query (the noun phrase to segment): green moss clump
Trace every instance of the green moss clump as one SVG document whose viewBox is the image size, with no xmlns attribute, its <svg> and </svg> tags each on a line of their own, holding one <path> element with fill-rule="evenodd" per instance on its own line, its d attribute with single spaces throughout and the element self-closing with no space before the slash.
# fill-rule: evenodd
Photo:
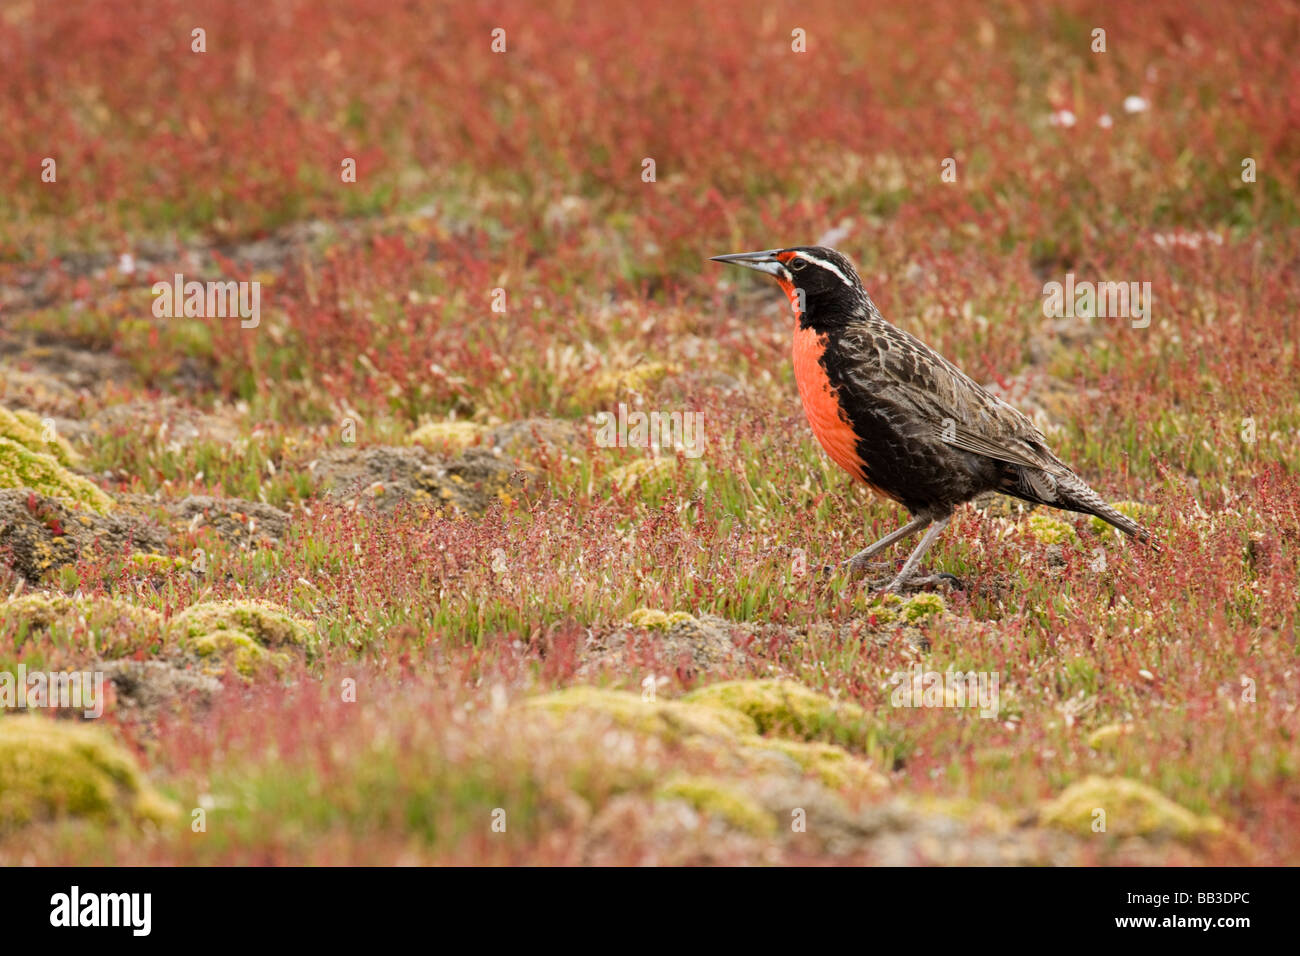
<svg viewBox="0 0 1300 956">
<path fill-rule="evenodd" d="M 20 620 L 33 627 L 48 627 L 74 616 L 84 617 L 89 625 L 125 618 L 129 625 L 141 627 L 156 627 L 161 621 L 160 615 L 149 609 L 120 600 L 103 597 L 75 598 L 60 594 L 42 593 L 29 593 L 0 603 L 0 620 Z"/>
<path fill-rule="evenodd" d="M 940 815 L 972 824 L 982 830 L 998 833 L 1010 833 L 1017 827 L 1015 818 L 994 805 L 967 798 L 950 798 L 928 796 L 910 799 L 908 803 L 916 810 L 931 815 Z"/>
<path fill-rule="evenodd" d="M 1213 816 L 1200 816 L 1176 803 L 1146 784 L 1125 778 L 1092 775 L 1071 785 L 1053 800 L 1040 807 L 1040 818 L 1043 823 L 1077 834 L 1092 833 L 1096 810 L 1105 811 L 1106 832 L 1118 836 L 1163 836 L 1185 841 L 1224 834 L 1225 828 L 1221 820 Z"/>
<path fill-rule="evenodd" d="M 0 603 L 0 622 L 21 624 L 31 628 L 47 628 L 67 614 L 72 605 L 71 599 L 65 596 L 38 593 L 28 594 Z"/>
<path fill-rule="evenodd" d="M 1134 727 L 1132 723 L 1112 723 L 1099 728 L 1092 732 L 1087 739 L 1088 746 L 1095 750 L 1116 749 L 1121 739 L 1133 731 Z"/>
<path fill-rule="evenodd" d="M 179 808 L 148 786 L 133 759 L 101 729 L 81 723 L 25 715 L 0 718 L 0 832 L 65 818 L 82 818 L 101 824 L 152 822 L 159 825 L 174 824 L 181 816 Z"/>
<path fill-rule="evenodd" d="M 29 593 L 0 603 L 0 630 L 14 629 L 31 637 L 38 631 L 56 642 L 71 643 L 77 633 L 94 635 L 95 646 L 88 649 L 106 659 L 117 659 L 156 644 L 164 634 L 161 616 L 152 610 L 125 601 L 101 597 L 74 598 L 59 594 Z"/>
<path fill-rule="evenodd" d="M 1042 514 L 1030 515 L 1027 524 L 1028 530 L 1031 536 L 1045 544 L 1057 544 L 1074 543 L 1077 539 L 1077 534 L 1072 526 L 1061 520 Z"/>
<path fill-rule="evenodd" d="M 232 630 L 219 630 L 193 639 L 191 648 L 200 658 L 218 660 L 224 665 L 208 669 L 215 676 L 223 676 L 225 663 L 232 664 L 241 677 L 252 678 L 264 669 L 269 667 L 281 675 L 289 664 L 289 656 L 281 652 L 271 652 L 242 631 Z"/>
<path fill-rule="evenodd" d="M 110 512 L 114 506 L 113 500 L 92 482 L 70 471 L 53 455 L 34 450 L 6 435 L 0 433 L 0 488 L 29 488 L 47 497 L 58 499 L 74 507 L 83 507 L 100 514 Z"/>
<path fill-rule="evenodd" d="M 760 836 L 769 836 L 776 832 L 776 819 L 745 794 L 735 787 L 715 778 L 696 776 L 680 776 L 669 781 L 655 791 L 656 799 L 679 799 L 687 802 L 700 812 L 721 818 L 735 828 Z"/>
<path fill-rule="evenodd" d="M 841 705 L 788 681 L 743 681 L 714 687 L 723 689 L 723 694 L 697 692 L 679 700 L 647 701 L 638 694 L 579 685 L 526 700 L 526 707 L 545 711 L 572 727 L 580 716 L 599 715 L 624 730 L 682 748 L 682 758 L 692 762 L 702 759 L 712 766 L 741 774 L 808 774 L 830 787 L 875 790 L 887 787 L 887 779 L 873 770 L 870 762 L 828 742 L 787 739 L 779 736 L 760 736 L 760 726 L 794 732 L 801 737 L 818 734 L 849 736 L 846 725 L 831 722 L 857 718 L 861 712 L 849 705 Z M 735 705 L 739 701 L 750 707 L 753 714 Z"/>
<path fill-rule="evenodd" d="M 878 790 L 888 787 L 888 781 L 873 769 L 869 762 L 857 757 L 840 747 L 820 742 L 793 741 L 781 738 L 754 736 L 741 741 L 755 753 L 775 751 L 793 760 L 802 770 L 815 776 L 826 786 L 836 789 L 850 788 Z"/>
<path fill-rule="evenodd" d="M 187 567 L 188 563 L 185 558 L 178 556 L 168 556 L 159 554 L 142 552 L 135 552 L 130 555 L 129 560 L 134 569 L 150 573 L 157 572 L 162 573 Z"/>
<path fill-rule="evenodd" d="M 695 623 L 695 618 L 687 612 L 666 612 L 659 610 L 640 608 L 633 612 L 629 617 L 628 621 L 630 625 L 641 628 L 667 630 L 678 624 L 690 624 Z"/>
<path fill-rule="evenodd" d="M 630 393 L 639 393 L 655 385 L 668 376 L 680 372 L 680 366 L 666 363 L 641 363 L 630 369 L 612 369 L 601 372 L 590 379 L 584 390 L 584 397 L 587 403 L 594 406 L 605 405 Z"/>
<path fill-rule="evenodd" d="M 33 413 L 22 410 L 12 411 L 0 406 L 0 437 L 5 437 L 25 447 L 30 451 L 51 456 L 62 466 L 73 466 L 79 462 L 79 458 L 66 440 L 56 434 L 51 442 L 44 439 L 45 427 L 41 419 Z"/>
<path fill-rule="evenodd" d="M 874 619 L 876 624 L 882 626 L 891 625 L 898 621 L 901 609 L 905 601 L 897 594 L 891 592 L 882 595 L 872 600 L 867 609 L 867 614 Z"/>
<path fill-rule="evenodd" d="M 675 480 L 678 474 L 678 460 L 674 455 L 666 453 L 660 456 L 639 458 L 609 471 L 609 479 L 613 486 L 624 494 L 639 486 L 649 486 L 666 485 Z M 699 485 L 704 479 L 708 471 L 702 459 L 684 459 L 684 477 L 691 485 Z"/>
<path fill-rule="evenodd" d="M 762 734 L 772 733 L 807 740 L 817 739 L 841 743 L 860 740 L 867 721 L 866 713 L 854 704 L 836 701 L 792 681 L 769 679 L 761 680 L 723 682 L 698 689 L 682 697 L 683 702 L 702 704 L 739 711 L 753 720 Z"/>
<path fill-rule="evenodd" d="M 223 631 L 242 632 L 264 648 L 291 646 L 309 648 L 314 638 L 314 628 L 311 623 L 294 617 L 277 605 L 258 601 L 218 601 L 196 604 L 177 615 L 170 624 L 170 631 L 183 646 L 192 647 L 197 639 Z"/>
<path fill-rule="evenodd" d="M 927 617 L 939 617 L 947 612 L 946 604 L 942 596 L 932 593 L 922 593 L 914 596 L 903 605 L 902 614 L 909 623 L 915 623 Z"/>
<path fill-rule="evenodd" d="M 450 451 L 458 451 L 476 444 L 484 430 L 483 426 L 469 421 L 440 421 L 428 423 L 419 427 L 408 436 L 408 442 L 439 450 Z"/>
</svg>

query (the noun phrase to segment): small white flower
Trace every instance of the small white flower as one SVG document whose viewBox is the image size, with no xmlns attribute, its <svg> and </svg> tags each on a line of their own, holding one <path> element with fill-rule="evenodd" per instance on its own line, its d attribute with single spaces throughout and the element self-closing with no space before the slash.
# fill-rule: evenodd
<svg viewBox="0 0 1300 956">
<path fill-rule="evenodd" d="M 1098 119 L 1098 126 L 1104 129 L 1110 129 L 1113 125 L 1113 120 L 1109 113 L 1101 115 Z"/>
<path fill-rule="evenodd" d="M 128 275 L 134 273 L 136 266 L 132 253 L 125 252 L 120 255 L 118 262 L 118 268 L 120 272 Z"/>
<path fill-rule="evenodd" d="M 1124 99 L 1123 108 L 1126 113 L 1133 114 L 1144 112 L 1149 109 L 1149 104 L 1147 100 L 1141 96 L 1131 95 Z"/>
<path fill-rule="evenodd" d="M 1076 118 L 1074 113 L 1069 110 L 1062 109 L 1051 114 L 1049 121 L 1052 126 L 1060 126 L 1066 128 L 1072 128 L 1076 123 Z"/>
</svg>

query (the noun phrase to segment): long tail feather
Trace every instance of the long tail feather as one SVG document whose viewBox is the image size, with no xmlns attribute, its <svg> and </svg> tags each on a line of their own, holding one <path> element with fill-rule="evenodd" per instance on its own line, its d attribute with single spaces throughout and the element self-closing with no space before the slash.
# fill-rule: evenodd
<svg viewBox="0 0 1300 956">
<path fill-rule="evenodd" d="M 1025 500 L 1079 513 L 1094 515 L 1159 552 L 1160 548 L 1150 531 L 1116 509 L 1076 475 L 1069 474 L 1064 477 L 1052 476 L 1038 469 L 1016 468 L 1014 474 L 1014 481 L 1003 489 L 1008 493 Z"/>
</svg>

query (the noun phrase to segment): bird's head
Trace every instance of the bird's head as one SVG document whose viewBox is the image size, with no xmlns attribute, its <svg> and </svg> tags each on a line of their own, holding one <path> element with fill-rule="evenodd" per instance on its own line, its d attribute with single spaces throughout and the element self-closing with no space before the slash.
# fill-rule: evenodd
<svg viewBox="0 0 1300 956">
<path fill-rule="evenodd" d="M 826 246 L 798 247 L 716 256 L 711 260 L 741 266 L 772 275 L 790 300 L 792 307 L 800 321 L 810 325 L 832 324 L 840 317 L 848 319 L 870 304 L 857 272 L 846 257 Z"/>
</svg>

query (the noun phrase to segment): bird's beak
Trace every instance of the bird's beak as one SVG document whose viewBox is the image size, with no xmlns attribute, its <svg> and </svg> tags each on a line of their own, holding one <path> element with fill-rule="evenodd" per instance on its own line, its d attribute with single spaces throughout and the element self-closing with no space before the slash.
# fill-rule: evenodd
<svg viewBox="0 0 1300 956">
<path fill-rule="evenodd" d="M 731 254 L 711 257 L 711 261 L 716 261 L 738 265 L 775 276 L 782 276 L 788 274 L 784 265 L 775 256 L 780 250 L 774 249 L 765 251 Z"/>
</svg>

